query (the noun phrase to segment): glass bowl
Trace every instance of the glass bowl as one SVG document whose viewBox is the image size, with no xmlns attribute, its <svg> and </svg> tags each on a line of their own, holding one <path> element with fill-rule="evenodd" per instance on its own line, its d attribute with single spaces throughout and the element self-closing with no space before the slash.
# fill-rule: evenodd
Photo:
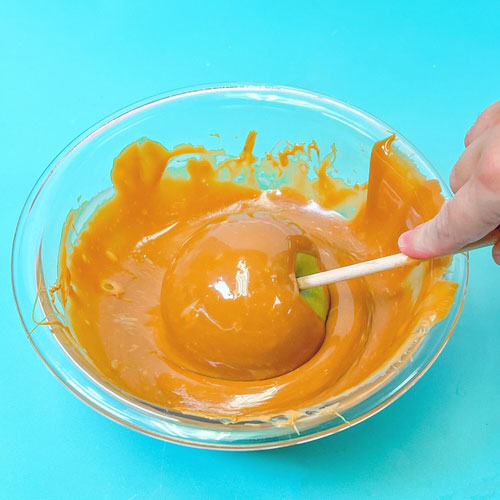
<svg viewBox="0 0 500 500">
<path fill-rule="evenodd" d="M 120 423 L 151 436 L 183 444 L 207 448 L 244 450 L 273 448 L 308 441 L 343 430 L 377 413 L 410 388 L 425 372 L 443 349 L 456 323 L 464 300 L 468 271 L 467 254 L 454 255 L 446 278 L 458 284 L 455 300 L 447 317 L 426 332 L 416 332 L 407 351 L 395 358 L 381 371 L 347 394 L 341 394 L 329 402 L 333 408 L 342 406 L 342 413 L 314 412 L 296 421 L 294 426 L 279 426 L 268 423 L 227 423 L 176 413 L 141 400 L 112 385 L 93 366 L 72 337 L 52 322 L 56 314 L 48 290 L 58 279 L 58 258 L 62 228 L 69 210 L 81 207 L 81 200 L 91 200 L 87 206 L 89 211 L 112 192 L 110 173 L 113 160 L 126 145 L 144 136 L 156 140 L 168 147 L 188 142 L 216 149 L 222 147 L 230 154 L 237 155 L 248 132 L 253 129 L 259 131 L 255 154 L 260 158 L 282 138 L 291 142 L 308 142 L 314 139 L 323 151 L 335 142 L 337 153 L 335 166 L 343 178 L 349 178 L 354 182 L 366 182 L 372 144 L 396 132 L 379 120 L 348 104 L 329 97 L 294 88 L 247 85 L 232 85 L 182 90 L 162 95 L 129 107 L 102 121 L 73 141 L 52 161 L 32 190 L 20 215 L 12 250 L 12 276 L 15 299 L 23 325 L 34 348 L 51 371 L 76 395 L 99 412 Z M 440 182 L 444 197 L 450 197 L 451 193 L 436 171 L 418 150 L 397 132 L 395 147 L 414 162 L 423 174 Z"/>
</svg>

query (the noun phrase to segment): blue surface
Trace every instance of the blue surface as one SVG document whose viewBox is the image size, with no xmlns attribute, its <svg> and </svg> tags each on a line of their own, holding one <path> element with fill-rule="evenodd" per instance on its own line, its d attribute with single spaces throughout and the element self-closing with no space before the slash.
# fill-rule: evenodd
<svg viewBox="0 0 500 500">
<path fill-rule="evenodd" d="M 153 440 L 105 419 L 76 399 L 47 371 L 26 340 L 16 313 L 10 287 L 10 247 L 17 216 L 34 181 L 56 153 L 77 134 L 106 115 L 138 99 L 173 88 L 222 81 L 272 82 L 305 87 L 350 101 L 385 120 L 412 140 L 446 177 L 463 146 L 463 135 L 481 109 L 500 97 L 500 39 L 498 2 L 414 2 L 387 3 L 303 2 L 149 2 L 12 2 L 0 5 L 0 129 L 2 188 L 0 211 L 1 308 L 5 327 L 0 339 L 0 499 L 235 499 L 362 498 L 500 498 L 500 329 L 499 324 L 500 272 L 484 249 L 471 257 L 470 287 L 461 319 L 447 348 L 429 372 L 413 389 L 377 416 L 338 435 L 289 449 L 238 454 L 190 449 Z"/>
</svg>

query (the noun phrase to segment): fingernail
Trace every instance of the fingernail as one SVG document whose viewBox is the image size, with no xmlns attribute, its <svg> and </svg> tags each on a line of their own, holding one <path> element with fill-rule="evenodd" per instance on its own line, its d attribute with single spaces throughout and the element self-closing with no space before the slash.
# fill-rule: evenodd
<svg viewBox="0 0 500 500">
<path fill-rule="evenodd" d="M 401 251 L 403 252 L 408 248 L 409 244 L 409 240 L 410 236 L 408 231 L 399 236 L 398 241 L 398 245 Z"/>
<path fill-rule="evenodd" d="M 419 226 L 415 228 L 405 232 L 399 237 L 398 242 L 399 247 L 401 252 L 412 257 L 417 258 L 427 258 L 427 252 L 422 247 L 422 232 Z"/>
</svg>

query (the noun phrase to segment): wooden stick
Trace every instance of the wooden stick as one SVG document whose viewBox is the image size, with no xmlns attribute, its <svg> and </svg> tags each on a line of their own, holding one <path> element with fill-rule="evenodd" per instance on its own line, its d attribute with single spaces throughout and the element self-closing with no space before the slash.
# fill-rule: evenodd
<svg viewBox="0 0 500 500">
<path fill-rule="evenodd" d="M 391 255 L 335 269 L 309 275 L 297 278 L 298 287 L 302 290 L 324 285 L 330 284 L 371 274 L 401 267 L 424 261 L 409 257 L 401 253 Z M 468 245 L 450 255 L 488 246 L 493 245 L 500 241 L 500 227 L 499 227 L 478 241 Z"/>
</svg>

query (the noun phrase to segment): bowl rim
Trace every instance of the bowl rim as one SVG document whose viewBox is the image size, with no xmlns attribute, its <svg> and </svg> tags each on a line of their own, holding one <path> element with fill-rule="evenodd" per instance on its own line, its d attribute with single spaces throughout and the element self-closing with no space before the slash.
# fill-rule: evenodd
<svg viewBox="0 0 500 500">
<path fill-rule="evenodd" d="M 195 95 L 240 91 L 267 92 L 271 91 L 292 93 L 297 96 L 313 99 L 342 108 L 375 125 L 396 134 L 398 140 L 411 147 L 412 153 L 416 154 L 425 168 L 439 183 L 445 198 L 452 196 L 452 192 L 438 171 L 413 143 L 382 120 L 358 107 L 347 102 L 324 94 L 292 86 L 249 83 L 223 83 L 220 84 L 199 85 L 175 89 L 137 101 L 112 113 L 88 128 L 71 141 L 57 154 L 43 171 L 30 191 L 21 211 L 15 229 L 11 252 L 11 283 L 17 311 L 26 334 L 32 346 L 49 370 L 74 394 L 82 401 L 103 415 L 120 424 L 146 435 L 167 441 L 195 448 L 232 450 L 236 451 L 273 449 L 311 441 L 334 434 L 353 426 L 371 417 L 395 401 L 416 384 L 429 369 L 445 347 L 458 321 L 464 302 L 468 284 L 469 257 L 467 253 L 463 270 L 463 285 L 461 297 L 456 297 L 454 302 L 458 304 L 455 316 L 444 339 L 429 361 L 387 398 L 377 405 L 355 418 L 338 425 L 334 424 L 337 417 L 328 420 L 332 425 L 325 429 L 308 434 L 271 442 L 245 444 L 202 442 L 194 441 L 143 428 L 112 413 L 103 406 L 97 404 L 76 388 L 59 372 L 52 366 L 36 344 L 24 319 L 16 290 L 15 267 L 16 263 L 15 250 L 22 224 L 33 208 L 38 196 L 51 177 L 67 158 L 94 138 L 112 126 L 138 113 L 166 102 Z M 75 362 L 62 347 L 65 354 L 86 377 L 93 378 Z M 121 399 L 119 395 L 108 391 L 110 397 Z"/>
</svg>

